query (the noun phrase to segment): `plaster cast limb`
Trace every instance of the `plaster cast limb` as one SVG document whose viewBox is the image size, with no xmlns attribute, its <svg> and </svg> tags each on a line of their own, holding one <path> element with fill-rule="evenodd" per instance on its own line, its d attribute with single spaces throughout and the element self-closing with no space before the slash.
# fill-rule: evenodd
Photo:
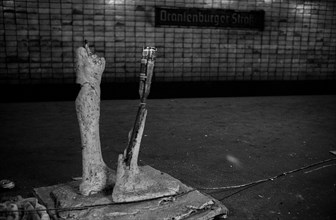
<svg viewBox="0 0 336 220">
<path fill-rule="evenodd" d="M 105 66 L 105 58 L 101 58 L 94 54 L 92 54 L 87 44 L 84 47 L 78 48 L 76 52 L 76 75 L 77 77 L 76 82 L 82 86 L 75 102 L 76 106 L 76 111 L 79 124 L 81 138 L 82 152 L 82 182 L 80 185 L 80 192 L 84 195 L 89 195 L 100 191 L 111 185 L 115 182 L 115 175 L 112 170 L 107 167 L 103 160 L 102 156 L 99 129 L 100 107 L 100 85 L 101 79 Z"/>
</svg>

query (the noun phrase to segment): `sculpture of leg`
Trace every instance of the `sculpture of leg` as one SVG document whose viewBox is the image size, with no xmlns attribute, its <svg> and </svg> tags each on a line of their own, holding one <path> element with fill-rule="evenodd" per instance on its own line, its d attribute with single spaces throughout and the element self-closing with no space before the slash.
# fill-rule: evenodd
<svg viewBox="0 0 336 220">
<path fill-rule="evenodd" d="M 112 195 L 114 201 L 118 201 L 121 199 L 119 198 L 130 197 L 126 192 L 133 191 L 145 190 L 152 184 L 149 184 L 149 179 L 144 178 L 144 176 L 140 174 L 140 171 L 138 165 L 138 158 L 141 141 L 146 119 L 147 110 L 143 108 L 144 109 L 139 109 L 139 120 L 135 123 L 138 123 L 138 126 L 136 138 L 134 139 L 135 143 L 129 156 L 126 149 L 123 154 L 120 154 L 118 159 L 117 178 L 116 184 Z M 133 140 L 130 134 L 129 138 L 129 142 Z M 135 132 L 132 129 L 130 133 Z"/>
<path fill-rule="evenodd" d="M 142 167 L 137 164 L 140 146 L 146 120 L 147 110 L 140 107 L 138 113 L 139 117 L 136 121 L 136 125 L 131 132 L 136 132 L 135 139 L 129 138 L 129 142 L 133 142 L 133 146 L 129 155 L 125 149 L 124 154 L 120 154 L 118 160 L 117 176 L 111 199 L 115 202 L 125 202 L 138 201 L 155 198 L 166 196 L 174 195 L 178 193 L 180 188 L 179 182 L 158 171 L 146 166 Z"/>
<path fill-rule="evenodd" d="M 77 82 L 81 84 L 81 89 L 78 95 L 75 103 L 76 105 L 76 111 L 80 129 L 82 150 L 82 182 L 80 185 L 80 192 L 84 195 L 89 195 L 100 191 L 112 185 L 115 181 L 115 173 L 107 167 L 103 160 L 102 156 L 99 132 L 100 102 L 100 81 L 105 65 L 105 60 L 94 55 L 92 55 L 87 45 L 86 48 L 79 48 L 76 55 L 77 73 Z"/>
<path fill-rule="evenodd" d="M 140 103 L 133 128 L 130 133 L 128 145 L 123 154 L 119 155 L 116 181 L 112 195 L 112 200 L 115 202 L 126 202 L 142 200 L 177 194 L 179 190 L 179 186 L 178 182 L 161 174 L 161 173 L 147 167 L 139 167 L 137 163 L 138 159 L 140 146 L 145 124 L 147 113 L 145 101 L 149 93 L 154 64 L 155 53 L 156 49 L 146 47 L 143 52 L 143 58 L 141 61 L 141 67 L 139 91 L 140 97 Z"/>
</svg>

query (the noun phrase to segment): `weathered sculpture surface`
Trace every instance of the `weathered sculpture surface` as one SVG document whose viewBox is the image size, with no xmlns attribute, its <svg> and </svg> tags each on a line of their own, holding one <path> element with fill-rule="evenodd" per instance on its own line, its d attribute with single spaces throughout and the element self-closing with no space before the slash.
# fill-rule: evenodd
<svg viewBox="0 0 336 220">
<path fill-rule="evenodd" d="M 77 49 L 76 54 L 76 72 L 77 78 L 76 82 L 82 86 L 76 100 L 76 111 L 80 129 L 82 152 L 82 181 L 80 185 L 80 190 L 81 194 L 86 195 L 96 193 L 102 190 L 116 180 L 112 170 L 107 167 L 103 160 L 102 156 L 99 129 L 100 105 L 100 85 L 102 76 L 105 66 L 105 60 L 103 57 L 99 57 L 95 54 L 91 53 L 89 47 L 86 43 L 85 46 Z"/>
<path fill-rule="evenodd" d="M 100 102 L 100 84 L 105 65 L 105 59 L 92 54 L 87 44 L 76 50 L 76 65 L 77 83 L 81 84 L 81 89 L 76 100 L 76 111 L 80 129 L 82 150 L 82 181 L 73 181 L 68 183 L 35 189 L 36 193 L 47 206 L 53 208 L 48 210 L 49 214 L 57 219 L 57 215 L 63 219 L 90 220 L 95 219 L 99 220 L 108 219 L 132 220 L 139 219 L 183 219 L 187 218 L 198 219 L 212 219 L 216 216 L 222 214 L 226 217 L 227 209 L 216 200 L 195 190 L 169 175 L 147 165 L 138 167 L 138 157 L 147 114 L 146 100 L 150 90 L 155 58 L 156 49 L 151 47 L 144 47 L 141 62 L 140 83 L 139 88 L 140 102 L 135 122 L 133 127 L 129 134 L 128 144 L 123 154 L 119 154 L 117 172 L 110 170 L 104 162 L 102 156 L 99 132 Z M 105 195 L 108 191 L 97 193 L 113 186 L 112 198 Z M 99 194 L 91 196 L 94 192 Z M 78 195 L 78 185 L 80 193 Z"/>
<path fill-rule="evenodd" d="M 77 83 L 81 84 L 81 89 L 76 100 L 76 111 L 80 129 L 82 149 L 82 181 L 79 187 L 81 194 L 85 196 L 101 191 L 108 187 L 114 185 L 112 196 L 113 201 L 118 202 L 132 201 L 160 197 L 166 195 L 176 194 L 179 189 L 179 184 L 175 181 L 162 175 L 147 167 L 139 167 L 137 163 L 138 159 L 139 151 L 147 114 L 146 105 L 146 99 L 150 91 L 151 80 L 154 66 L 155 54 L 155 48 L 144 48 L 143 55 L 141 62 L 140 84 L 139 88 L 140 102 L 137 115 L 134 126 L 130 133 L 128 146 L 123 154 L 119 156 L 117 174 L 108 168 L 104 162 L 102 156 L 99 132 L 100 100 L 100 85 L 101 79 L 105 66 L 105 59 L 99 57 L 91 52 L 87 44 L 77 49 L 76 54 L 76 65 Z"/>
<path fill-rule="evenodd" d="M 140 102 L 135 122 L 133 128 L 130 133 L 128 144 L 123 154 L 119 155 L 116 181 L 112 195 L 113 202 L 126 202 L 150 199 L 177 194 L 180 189 L 180 184 L 175 180 L 147 166 L 138 166 L 138 157 L 147 114 L 146 103 L 146 99 L 150 92 L 151 82 L 154 68 L 156 48 L 150 47 L 145 47 L 143 51 L 141 62 L 141 67 L 139 87 Z"/>
</svg>

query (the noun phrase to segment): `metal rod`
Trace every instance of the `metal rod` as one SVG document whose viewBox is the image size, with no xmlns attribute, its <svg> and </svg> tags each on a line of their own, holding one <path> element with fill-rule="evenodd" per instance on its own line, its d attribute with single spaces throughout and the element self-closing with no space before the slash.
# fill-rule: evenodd
<svg viewBox="0 0 336 220">
<path fill-rule="evenodd" d="M 140 75 L 139 90 L 140 102 L 135 121 L 126 150 L 125 161 L 126 165 L 129 166 L 131 162 L 134 147 L 139 139 L 137 137 L 140 135 L 139 130 L 142 123 L 145 119 L 146 109 L 146 100 L 150 92 L 151 82 L 154 67 L 155 57 L 155 53 L 157 49 L 153 47 L 147 47 L 143 49 L 141 64 Z"/>
</svg>

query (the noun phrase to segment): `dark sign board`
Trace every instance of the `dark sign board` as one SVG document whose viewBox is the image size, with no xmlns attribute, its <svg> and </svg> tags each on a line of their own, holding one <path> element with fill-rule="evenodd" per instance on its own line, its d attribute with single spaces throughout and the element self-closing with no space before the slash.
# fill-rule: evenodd
<svg viewBox="0 0 336 220">
<path fill-rule="evenodd" d="M 155 26 L 189 26 L 206 27 L 229 28 L 236 28 L 253 29 L 264 30 L 264 25 L 265 13 L 263 10 L 253 11 L 242 11 L 226 9 L 211 9 L 189 8 L 171 8 L 155 7 Z"/>
</svg>

